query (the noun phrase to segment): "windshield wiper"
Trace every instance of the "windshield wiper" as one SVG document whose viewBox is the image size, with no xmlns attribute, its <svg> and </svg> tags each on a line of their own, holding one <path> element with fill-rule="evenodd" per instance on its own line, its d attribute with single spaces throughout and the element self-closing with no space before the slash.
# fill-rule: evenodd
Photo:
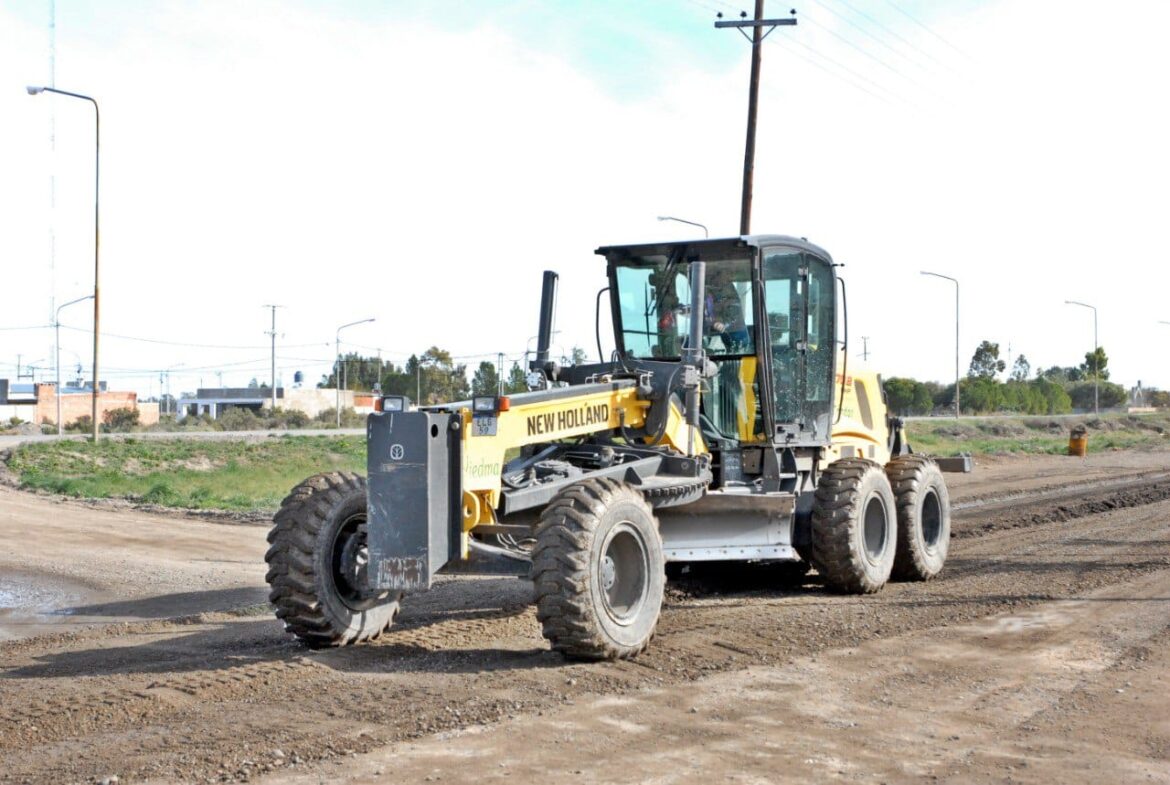
<svg viewBox="0 0 1170 785">
<path fill-rule="evenodd" d="M 674 273 L 682 259 L 686 246 L 679 246 L 674 248 L 662 272 L 661 277 L 648 304 L 644 316 L 647 317 L 657 309 L 668 286 L 671 282 Z"/>
</svg>

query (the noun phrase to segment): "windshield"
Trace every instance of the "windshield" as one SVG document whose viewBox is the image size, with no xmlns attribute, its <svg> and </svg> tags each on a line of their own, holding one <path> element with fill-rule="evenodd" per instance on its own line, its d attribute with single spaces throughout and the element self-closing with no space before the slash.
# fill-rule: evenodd
<svg viewBox="0 0 1170 785">
<path fill-rule="evenodd" d="M 678 358 L 684 348 L 691 324 L 690 303 L 689 267 L 678 252 L 672 256 L 660 255 L 636 257 L 619 261 L 615 267 L 622 341 L 627 354 L 637 358 Z M 738 356 L 754 354 L 754 322 L 750 256 L 707 261 L 705 275 L 705 301 L 702 315 L 704 351 L 713 356 Z"/>
</svg>

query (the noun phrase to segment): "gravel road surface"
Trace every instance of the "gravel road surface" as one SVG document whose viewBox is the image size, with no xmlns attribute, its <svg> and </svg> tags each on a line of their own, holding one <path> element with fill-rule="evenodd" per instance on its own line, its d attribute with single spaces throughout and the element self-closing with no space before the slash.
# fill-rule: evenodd
<svg viewBox="0 0 1170 785">
<path fill-rule="evenodd" d="M 263 604 L 263 528 L 100 508 L 0 488 L 0 534 L 9 545 L 0 556 L 0 782 L 143 781 L 230 781 L 655 782 L 918 782 L 931 779 L 985 782 L 1170 782 L 1170 453 L 1110 453 L 1083 460 L 1052 457 L 985 462 L 972 476 L 948 476 L 957 510 L 950 562 L 940 579 L 926 584 L 892 584 L 873 597 L 846 597 L 825 592 L 814 576 L 802 587 L 778 586 L 768 570 L 741 571 L 735 580 L 685 580 L 671 585 L 657 639 L 644 657 L 621 663 L 569 664 L 547 650 L 530 604 L 530 586 L 516 579 L 453 579 L 407 603 L 399 627 L 373 645 L 311 654 L 285 635 Z"/>
</svg>

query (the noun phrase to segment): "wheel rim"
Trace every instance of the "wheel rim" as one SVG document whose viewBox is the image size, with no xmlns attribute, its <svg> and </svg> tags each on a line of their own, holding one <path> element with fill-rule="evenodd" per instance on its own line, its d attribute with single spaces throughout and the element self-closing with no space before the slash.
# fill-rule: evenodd
<svg viewBox="0 0 1170 785">
<path fill-rule="evenodd" d="M 337 596 L 346 606 L 354 610 L 365 610 L 378 604 L 383 595 L 371 596 L 366 589 L 369 563 L 365 512 L 349 516 L 337 527 L 330 552 L 330 577 Z"/>
<path fill-rule="evenodd" d="M 612 529 L 603 546 L 598 574 L 601 596 L 606 613 L 616 624 L 627 625 L 633 622 L 645 604 L 649 583 L 648 579 L 649 565 L 648 552 L 640 534 L 629 522 L 621 522 Z"/>
<path fill-rule="evenodd" d="M 866 504 L 864 509 L 863 530 L 864 544 L 866 555 L 870 562 L 876 564 L 880 562 L 886 550 L 888 535 L 888 520 L 887 511 L 881 498 L 875 495 L 870 497 Z"/>
<path fill-rule="evenodd" d="M 937 546 L 942 536 L 942 505 L 935 490 L 931 489 L 924 494 L 921 515 L 923 542 L 927 549 L 933 551 Z"/>
</svg>

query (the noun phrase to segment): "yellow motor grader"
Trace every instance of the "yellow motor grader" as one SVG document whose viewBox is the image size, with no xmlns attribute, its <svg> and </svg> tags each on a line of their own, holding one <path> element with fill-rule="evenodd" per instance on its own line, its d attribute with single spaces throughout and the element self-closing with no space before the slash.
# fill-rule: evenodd
<svg viewBox="0 0 1170 785">
<path fill-rule="evenodd" d="M 655 633 L 668 569 L 708 562 L 789 562 L 800 575 L 814 567 L 827 586 L 846 593 L 875 593 L 890 579 L 929 580 L 943 569 L 951 534 L 947 487 L 936 461 L 911 453 L 900 421 L 888 415 L 879 376 L 847 366 L 845 291 L 829 253 L 803 240 L 775 234 L 604 248 L 615 349 L 607 361 L 564 368 L 549 360 L 557 277 L 545 272 L 536 359 L 530 364 L 529 392 L 413 408 L 404 397 L 386 396 L 367 422 L 368 478 L 346 473 L 319 474 L 295 488 L 277 513 L 267 556 L 271 601 L 289 631 L 312 647 L 345 645 L 377 637 L 390 627 L 405 594 L 427 590 L 439 574 L 514 574 L 533 580 L 538 618 L 552 647 L 573 658 L 627 658 L 644 650 Z"/>
</svg>

